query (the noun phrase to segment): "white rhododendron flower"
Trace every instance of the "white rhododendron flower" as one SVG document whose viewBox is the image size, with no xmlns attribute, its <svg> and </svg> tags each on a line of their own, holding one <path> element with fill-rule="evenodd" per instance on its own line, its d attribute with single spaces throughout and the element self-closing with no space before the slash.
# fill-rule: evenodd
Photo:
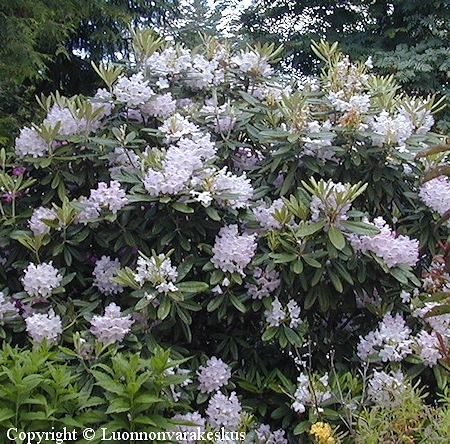
<svg viewBox="0 0 450 444">
<path fill-rule="evenodd" d="M 26 330 L 33 340 L 38 343 L 42 342 L 45 338 L 50 343 L 54 343 L 62 332 L 62 325 L 60 316 L 56 315 L 51 308 L 47 314 L 33 314 L 25 319 L 26 326 Z"/>
<path fill-rule="evenodd" d="M 220 359 L 214 356 L 207 361 L 205 366 L 200 366 L 197 372 L 199 384 L 199 388 L 200 392 L 205 393 L 210 393 L 217 390 L 221 387 L 227 384 L 231 376 L 231 370 L 229 366 Z"/>
<path fill-rule="evenodd" d="M 114 303 L 110 303 L 105 309 L 105 314 L 102 316 L 94 315 L 91 320 L 91 326 L 90 331 L 99 341 L 106 345 L 112 344 L 116 342 L 121 342 L 129 331 L 134 322 L 129 315 L 124 316 L 121 312 L 121 308 Z"/>
<path fill-rule="evenodd" d="M 52 292 L 60 286 L 63 276 L 59 274 L 59 270 L 52 266 L 52 262 L 47 263 L 37 264 L 30 263 L 24 272 L 24 275 L 21 280 L 25 291 L 31 296 L 39 296 L 46 297 L 50 296 Z"/>
</svg>

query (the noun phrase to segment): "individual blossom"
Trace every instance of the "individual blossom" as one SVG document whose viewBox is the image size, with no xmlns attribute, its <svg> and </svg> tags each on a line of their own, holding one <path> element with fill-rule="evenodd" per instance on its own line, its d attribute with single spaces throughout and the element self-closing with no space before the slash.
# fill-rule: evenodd
<svg viewBox="0 0 450 444">
<path fill-rule="evenodd" d="M 205 191 L 199 192 L 191 189 L 190 194 L 194 200 L 200 203 L 205 207 L 211 206 L 210 205 L 213 200 L 213 197 L 209 191 Z"/>
<path fill-rule="evenodd" d="M 256 234 L 246 234 L 248 233 L 239 234 L 238 227 L 235 223 L 221 228 L 215 239 L 215 243 L 212 249 L 213 255 L 211 261 L 215 267 L 223 271 L 232 273 L 236 272 L 245 277 L 244 268 L 250 263 L 256 251 Z"/>
<path fill-rule="evenodd" d="M 197 372 L 199 384 L 199 388 L 200 392 L 205 393 L 210 393 L 216 391 L 221 387 L 227 384 L 231 376 L 231 369 L 227 364 L 217 357 L 214 356 L 207 361 L 205 366 L 200 366 Z"/>
<path fill-rule="evenodd" d="M 334 108 L 340 111 L 345 112 L 354 112 L 358 114 L 364 114 L 368 112 L 370 108 L 370 96 L 366 94 L 355 94 L 348 98 L 345 98 L 345 94 L 343 90 L 336 92 L 330 92 L 328 98 Z"/>
<path fill-rule="evenodd" d="M 178 276 L 177 268 L 171 264 L 171 259 L 163 254 L 162 253 L 157 256 L 152 256 L 150 259 L 142 255 L 138 258 L 136 271 L 134 274 L 134 278 L 137 283 L 142 286 L 145 282 L 149 282 L 155 286 L 159 293 L 165 293 L 177 291 L 177 287 L 174 283 Z"/>
<path fill-rule="evenodd" d="M 377 406 L 394 408 L 399 406 L 402 401 L 403 394 L 409 389 L 405 381 L 404 374 L 400 371 L 391 371 L 388 373 L 381 371 L 374 370 L 373 374 L 368 384 L 367 394 L 369 399 Z"/>
<path fill-rule="evenodd" d="M 90 99 L 93 108 L 96 110 L 100 109 L 100 110 L 96 119 L 97 121 L 95 125 L 96 128 L 101 126 L 101 119 L 111 114 L 113 110 L 113 103 L 114 101 L 110 91 L 104 88 L 99 88 L 96 92 L 92 99 Z"/>
<path fill-rule="evenodd" d="M 51 308 L 47 314 L 43 314 L 37 313 L 30 316 L 25 319 L 26 326 L 26 330 L 31 337 L 35 342 L 40 343 L 45 339 L 50 343 L 55 343 L 58 337 L 62 332 L 62 325 L 60 316 L 56 315 Z"/>
<path fill-rule="evenodd" d="M 447 268 L 445 261 L 440 260 L 433 260 L 429 266 L 424 270 L 423 275 L 422 288 L 424 292 L 431 293 L 435 293 L 440 291 L 450 293 L 450 275 Z M 419 292 L 418 288 L 415 292 Z"/>
<path fill-rule="evenodd" d="M 232 157 L 234 170 L 239 171 L 243 171 L 251 168 L 258 164 L 258 163 L 264 159 L 264 155 L 258 150 L 255 150 L 249 147 L 241 146 L 237 148 L 234 154 L 233 159 Z"/>
<path fill-rule="evenodd" d="M 59 270 L 52 266 L 52 262 L 47 263 L 37 264 L 30 263 L 24 271 L 24 275 L 21 280 L 25 291 L 29 296 L 36 297 L 38 296 L 47 297 L 51 295 L 53 291 L 59 287 L 63 278 L 59 273 Z"/>
<path fill-rule="evenodd" d="M 19 136 L 15 139 L 15 151 L 18 157 L 24 157 L 31 156 L 35 158 L 39 157 L 43 157 L 49 150 L 49 144 L 40 136 L 36 130 L 31 128 L 26 127 L 21 129 Z"/>
<path fill-rule="evenodd" d="M 412 352 L 411 345 L 412 347 L 411 331 L 400 314 L 393 316 L 388 312 L 379 324 L 377 330 L 370 332 L 365 338 L 361 337 L 358 346 L 357 353 L 360 359 L 364 361 L 369 358 L 374 357 L 383 362 L 397 362 L 401 361 Z"/>
<path fill-rule="evenodd" d="M 121 312 L 121 308 L 114 303 L 110 303 L 105 309 L 105 314 L 102 316 L 94 315 L 91 320 L 91 326 L 90 331 L 99 341 L 105 345 L 112 344 L 116 342 L 121 342 L 129 331 L 134 322 L 129 315 L 124 316 Z"/>
<path fill-rule="evenodd" d="M 170 384 L 169 387 L 171 391 L 172 397 L 174 402 L 178 402 L 183 394 L 179 387 L 185 387 L 192 383 L 192 379 L 187 376 L 191 374 L 191 370 L 187 369 L 183 369 L 177 365 L 167 368 L 164 372 L 164 376 L 176 375 L 185 377 L 181 383 L 177 384 Z"/>
<path fill-rule="evenodd" d="M 108 256 L 103 255 L 100 259 L 96 261 L 95 266 L 93 273 L 94 278 L 93 285 L 97 287 L 104 295 L 110 295 L 120 293 L 123 291 L 124 287 L 120 284 L 110 280 L 117 275 L 117 272 L 120 268 L 120 263 L 117 258 L 113 260 Z"/>
<path fill-rule="evenodd" d="M 329 83 L 325 85 L 326 89 L 337 91 L 345 91 L 347 98 L 354 94 L 358 94 L 363 90 L 365 82 L 366 82 L 369 76 L 365 73 L 366 69 L 361 69 L 361 65 L 352 63 L 347 54 L 334 64 L 332 68 L 332 76 Z"/>
<path fill-rule="evenodd" d="M 259 267 L 255 267 L 253 270 L 253 276 L 255 283 L 247 282 L 245 286 L 252 299 L 262 299 L 269 296 L 278 288 L 281 282 L 278 271 L 274 270 L 268 272 Z"/>
<path fill-rule="evenodd" d="M 216 101 L 212 100 L 208 100 L 201 110 L 201 113 L 205 115 L 205 121 L 210 122 L 215 132 L 225 133 L 229 133 L 234 127 L 236 123 L 236 119 L 240 112 L 238 111 L 228 103 L 219 106 Z"/>
<path fill-rule="evenodd" d="M 336 92 L 330 92 L 328 97 L 333 107 L 337 110 L 342 112 L 342 115 L 339 120 L 339 124 L 345 126 L 351 126 L 361 128 L 361 124 L 364 119 L 364 117 L 368 112 L 370 108 L 370 96 L 366 94 L 356 94 L 346 98 L 343 90 Z"/>
<path fill-rule="evenodd" d="M 159 167 L 154 166 L 148 169 L 143 180 L 144 187 L 151 196 L 168 195 L 173 195 L 188 190 L 192 193 L 192 189 L 197 183 L 201 183 L 205 174 L 205 162 L 210 160 L 216 155 L 216 148 L 214 144 L 211 140 L 209 134 L 194 133 L 191 137 L 181 137 L 163 153 L 159 153 L 163 158 Z M 153 153 L 148 153 L 149 156 Z"/>
<path fill-rule="evenodd" d="M 224 80 L 224 70 L 219 65 L 219 61 L 217 57 L 215 57 L 211 60 L 206 59 L 202 54 L 195 54 L 192 58 L 192 63 L 187 72 L 184 82 L 187 86 L 193 89 L 203 89 L 209 86 L 221 84 Z"/>
<path fill-rule="evenodd" d="M 234 429 L 239 425 L 241 418 L 241 412 L 242 408 L 234 390 L 228 397 L 220 392 L 216 392 L 209 401 L 208 406 L 206 410 L 206 414 L 208 418 L 208 423 L 214 428 L 218 428 L 223 427 L 227 429 Z"/>
<path fill-rule="evenodd" d="M 381 216 L 374 219 L 372 225 L 379 229 L 380 233 L 374 236 L 362 235 L 349 235 L 348 237 L 353 248 L 357 251 L 365 252 L 370 251 L 383 260 L 388 268 L 392 268 L 401 265 L 415 266 L 419 258 L 419 244 L 418 240 L 412 239 L 405 235 L 396 235 Z"/>
<path fill-rule="evenodd" d="M 51 227 L 45 223 L 44 219 L 49 220 L 56 220 L 57 216 L 54 210 L 49 208 L 43 207 L 39 207 L 34 210 L 32 215 L 29 220 L 28 224 L 30 229 L 35 236 L 41 235 L 41 236 L 49 233 Z"/>
<path fill-rule="evenodd" d="M 329 423 L 323 422 L 317 422 L 312 424 L 310 429 L 309 434 L 314 436 L 315 440 L 320 444 L 335 444 L 336 440 L 333 436 L 333 431 Z"/>
<path fill-rule="evenodd" d="M 280 301 L 276 298 L 272 301 L 272 305 L 270 310 L 265 310 L 264 314 L 266 318 L 266 322 L 268 323 L 269 327 L 279 327 L 284 320 L 286 316 L 286 314 Z"/>
<path fill-rule="evenodd" d="M 191 60 L 191 65 L 188 70 L 183 80 L 186 85 L 193 89 L 199 90 L 213 84 L 214 78 L 214 72 L 218 66 L 218 62 L 215 60 L 211 61 L 206 58 L 201 54 L 193 54 Z"/>
</svg>

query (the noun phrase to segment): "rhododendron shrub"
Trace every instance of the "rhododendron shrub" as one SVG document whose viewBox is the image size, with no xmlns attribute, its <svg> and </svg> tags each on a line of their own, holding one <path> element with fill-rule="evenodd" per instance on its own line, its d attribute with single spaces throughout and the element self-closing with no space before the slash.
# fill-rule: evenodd
<svg viewBox="0 0 450 444">
<path fill-rule="evenodd" d="M 420 378 L 434 395 L 446 385 L 449 369 L 449 270 L 448 225 L 438 220 L 447 213 L 447 196 L 439 196 L 448 184 L 443 176 L 423 183 L 424 174 L 446 162 L 445 152 L 428 159 L 416 155 L 446 140 L 431 130 L 442 102 L 434 97 L 421 98 L 405 96 L 391 78 L 372 75 L 367 65 L 352 62 L 333 45 L 322 42 L 313 46 L 324 67 L 320 78 L 279 79 L 271 65 L 280 53 L 272 44 L 233 52 L 230 46 L 208 38 L 200 49 L 167 43 L 147 31 L 135 32 L 133 64 L 95 68 L 106 85 L 91 98 L 51 96 L 38 99 L 48 114 L 41 125 L 23 128 L 13 150 L 0 152 L 1 220 L 0 243 L 0 318 L 4 339 L 21 347 L 58 346 L 70 365 L 84 369 L 102 362 L 107 354 L 129 349 L 149 358 L 156 346 L 166 348 L 182 364 L 169 368 L 174 381 L 165 393 L 172 405 L 161 414 L 180 423 L 178 431 L 197 426 L 209 431 L 220 427 L 248 432 L 253 442 L 296 442 L 318 420 L 329 420 L 352 436 L 352 420 L 341 419 L 367 405 L 393 402 L 395 391 L 405 388 L 407 378 Z"/>
</svg>

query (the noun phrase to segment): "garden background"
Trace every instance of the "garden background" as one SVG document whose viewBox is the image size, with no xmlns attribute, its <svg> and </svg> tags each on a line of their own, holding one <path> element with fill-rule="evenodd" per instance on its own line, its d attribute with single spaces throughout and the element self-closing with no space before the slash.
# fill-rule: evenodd
<svg viewBox="0 0 450 444">
<path fill-rule="evenodd" d="M 5 443 L 9 432 L 98 429 L 94 442 L 102 442 L 102 428 L 115 432 L 184 431 L 190 443 L 193 430 L 243 432 L 247 443 L 421 443 L 446 442 L 449 438 L 450 248 L 448 242 L 450 209 L 448 96 L 450 72 L 450 7 L 446 1 L 270 2 L 256 1 L 244 8 L 237 2 L 66 1 L 62 2 L 15 0 L 0 6 L 0 112 L 0 314 L 2 345 L 0 353 L 0 435 Z"/>
</svg>

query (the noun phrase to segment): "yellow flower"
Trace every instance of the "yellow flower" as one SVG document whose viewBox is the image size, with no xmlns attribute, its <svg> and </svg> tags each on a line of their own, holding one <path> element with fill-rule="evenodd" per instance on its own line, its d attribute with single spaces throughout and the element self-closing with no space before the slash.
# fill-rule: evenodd
<svg viewBox="0 0 450 444">
<path fill-rule="evenodd" d="M 313 435 L 319 444 L 335 444 L 335 440 L 332 436 L 332 429 L 330 424 L 322 422 L 317 422 L 312 425 L 310 429 L 309 434 Z"/>
</svg>

